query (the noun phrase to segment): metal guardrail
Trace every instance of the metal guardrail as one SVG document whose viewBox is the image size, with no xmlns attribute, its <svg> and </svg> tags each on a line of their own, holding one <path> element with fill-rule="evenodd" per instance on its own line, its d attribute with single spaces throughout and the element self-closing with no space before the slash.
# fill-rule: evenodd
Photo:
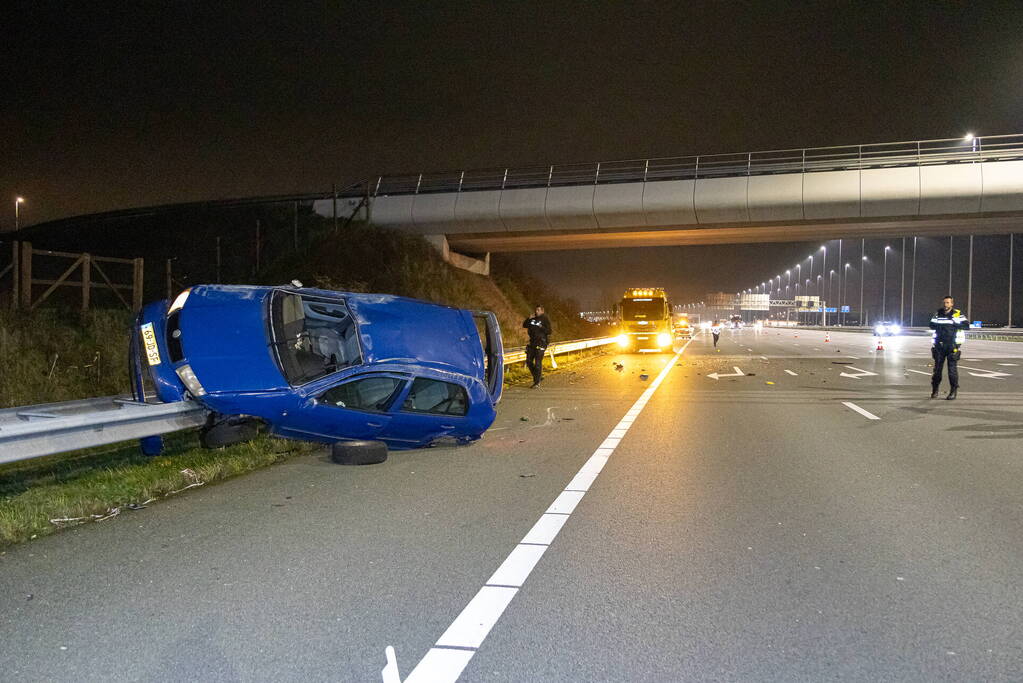
<svg viewBox="0 0 1023 683">
<path fill-rule="evenodd" d="M 616 341 L 616 337 L 603 337 L 551 343 L 548 347 L 546 355 L 556 355 L 588 349 L 611 344 Z M 506 349 L 504 355 L 504 366 L 520 362 L 524 362 L 526 358 L 525 347 L 517 347 L 510 349 Z"/>
<path fill-rule="evenodd" d="M 372 196 L 567 186 L 576 185 L 743 176 L 804 172 L 812 172 L 1023 159 L 1023 134 L 929 140 L 662 158 L 548 165 L 516 168 L 466 170 L 377 177 L 373 187 L 368 188 Z"/>
<path fill-rule="evenodd" d="M 192 401 L 152 404 L 140 403 L 126 397 L 110 396 L 0 410 L 0 464 L 147 437 L 199 426 L 206 420 L 206 409 Z"/>
<path fill-rule="evenodd" d="M 200 426 L 205 422 L 207 410 L 194 400 L 169 403 L 140 403 L 126 396 L 108 396 L 55 403 L 0 409 L 0 464 L 7 463 L 147 437 Z M 548 352 L 553 355 L 611 344 L 615 338 L 607 337 L 551 343 Z M 525 361 L 525 348 L 514 348 L 505 351 L 504 365 Z"/>
</svg>

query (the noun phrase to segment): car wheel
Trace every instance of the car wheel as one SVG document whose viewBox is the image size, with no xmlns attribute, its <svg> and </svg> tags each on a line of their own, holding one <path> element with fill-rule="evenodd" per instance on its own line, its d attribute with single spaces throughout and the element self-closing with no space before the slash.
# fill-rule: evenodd
<svg viewBox="0 0 1023 683">
<path fill-rule="evenodd" d="M 369 441 L 347 441 L 334 443 L 331 447 L 331 460 L 337 464 L 348 465 L 365 465 L 382 463 L 387 459 L 388 451 L 385 442 L 368 440 Z"/>
<path fill-rule="evenodd" d="M 257 423 L 253 420 L 244 420 L 240 421 L 224 421 L 202 429 L 200 433 L 200 442 L 203 448 L 210 449 L 222 448 L 255 439 L 258 433 Z"/>
</svg>

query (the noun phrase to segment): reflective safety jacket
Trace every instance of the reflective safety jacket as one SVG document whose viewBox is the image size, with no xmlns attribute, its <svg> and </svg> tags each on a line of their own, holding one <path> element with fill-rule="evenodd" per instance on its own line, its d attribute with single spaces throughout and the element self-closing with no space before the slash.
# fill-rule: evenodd
<svg viewBox="0 0 1023 683">
<path fill-rule="evenodd" d="M 710 328 L 711 332 L 716 335 L 720 335 L 720 334 L 722 330 L 722 325 L 718 324 L 712 324 Z"/>
<path fill-rule="evenodd" d="M 931 320 L 929 326 L 933 330 L 932 337 L 934 346 L 951 347 L 957 347 L 965 342 L 965 332 L 969 327 L 969 322 L 959 309 L 952 309 L 948 311 L 942 308 L 936 311 Z"/>
</svg>

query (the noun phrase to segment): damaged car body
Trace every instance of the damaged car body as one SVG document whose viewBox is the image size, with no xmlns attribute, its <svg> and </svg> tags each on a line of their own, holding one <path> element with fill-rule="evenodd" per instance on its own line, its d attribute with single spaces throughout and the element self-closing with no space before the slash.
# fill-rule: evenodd
<svg viewBox="0 0 1023 683">
<path fill-rule="evenodd" d="M 496 316 L 491 312 L 465 310 L 399 296 L 328 291 L 301 287 L 199 285 L 184 291 L 172 302 L 165 300 L 144 305 L 134 327 L 131 348 L 133 394 L 136 400 L 168 402 L 195 399 L 211 412 L 201 435 L 204 446 L 217 447 L 252 438 L 261 423 L 276 436 L 331 444 L 380 443 L 393 448 L 422 447 L 444 437 L 464 443 L 478 439 L 493 422 L 503 383 L 503 346 Z"/>
</svg>

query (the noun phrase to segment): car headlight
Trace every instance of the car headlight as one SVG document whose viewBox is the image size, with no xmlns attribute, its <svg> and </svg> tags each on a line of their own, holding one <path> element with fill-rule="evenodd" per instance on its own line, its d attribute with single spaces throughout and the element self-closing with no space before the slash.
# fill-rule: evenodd
<svg viewBox="0 0 1023 683">
<path fill-rule="evenodd" d="M 628 335 L 622 334 L 617 337 L 617 343 L 620 347 L 624 348 L 629 346 L 629 339 Z"/>
<path fill-rule="evenodd" d="M 205 395 L 207 393 L 198 380 L 190 366 L 186 364 L 176 368 L 176 372 L 180 379 L 187 389 L 193 396 L 198 397 Z"/>
<path fill-rule="evenodd" d="M 901 327 L 898 325 L 892 325 L 890 328 L 890 332 L 893 334 L 900 334 L 901 332 Z"/>
<path fill-rule="evenodd" d="M 886 331 L 884 330 L 886 329 L 884 325 L 877 325 L 875 328 L 875 332 L 878 334 L 882 334 Z"/>
<path fill-rule="evenodd" d="M 672 338 L 670 334 L 664 332 L 657 334 L 657 341 L 658 345 L 663 347 L 668 345 L 672 343 Z"/>
<path fill-rule="evenodd" d="M 190 289 L 184 289 L 173 301 L 168 310 L 168 315 L 182 308 L 190 293 Z"/>
</svg>

